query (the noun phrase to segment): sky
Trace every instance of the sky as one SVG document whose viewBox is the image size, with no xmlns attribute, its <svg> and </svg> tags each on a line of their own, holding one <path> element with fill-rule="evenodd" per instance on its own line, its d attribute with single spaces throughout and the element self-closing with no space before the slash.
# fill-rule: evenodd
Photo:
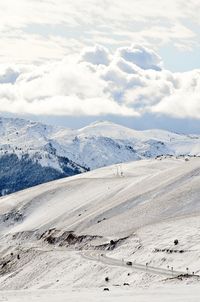
<svg viewBox="0 0 200 302">
<path fill-rule="evenodd" d="M 69 127 L 77 128 L 98 120 L 110 120 L 137 129 L 160 128 L 183 133 L 200 133 L 200 0 L 159 0 L 100 0 L 0 0 L 0 114 L 4 116 L 21 117 Z"/>
</svg>

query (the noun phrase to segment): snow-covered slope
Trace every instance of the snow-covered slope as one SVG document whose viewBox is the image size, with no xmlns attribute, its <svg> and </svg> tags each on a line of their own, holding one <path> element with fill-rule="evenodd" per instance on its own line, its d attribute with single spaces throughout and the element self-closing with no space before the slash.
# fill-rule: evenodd
<svg viewBox="0 0 200 302">
<path fill-rule="evenodd" d="M 81 288 L 93 288 L 110 287 L 114 292 L 117 284 L 123 288 L 123 283 L 128 283 L 130 287 L 171 284 L 184 283 L 199 283 L 198 275 L 200 271 L 200 261 L 199 257 L 200 247 L 199 239 L 200 221 L 200 205 L 199 201 L 200 191 L 200 158 L 193 158 L 187 159 L 163 158 L 153 159 L 121 164 L 122 176 L 118 172 L 116 166 L 106 167 L 93 171 L 45 184 L 0 198 L 0 256 L 2 265 L 0 269 L 0 289 L 64 289 L 68 287 Z M 169 279 L 177 276 L 177 271 L 187 273 L 186 267 L 191 275 L 188 279 Z M 126 265 L 127 260 L 134 262 L 132 267 Z M 174 239 L 178 239 L 178 244 L 174 246 Z M 105 276 L 109 276 L 109 282 L 105 281 Z M 174 274 L 170 270 L 173 266 Z"/>
<path fill-rule="evenodd" d="M 79 175 L 52 182 L 19 192 L 0 199 L 0 208 L 1 214 L 12 211 L 13 209 L 21 214 L 22 221 L 15 227 L 14 231 L 27 231 L 31 229 L 50 228 L 86 233 L 91 235 L 116 236 L 121 236 L 121 234 L 126 234 L 128 228 L 133 229 L 143 226 L 150 223 L 174 217 L 195 214 L 200 210 L 199 196 L 200 192 L 200 158 L 191 158 L 190 160 L 169 158 L 161 158 L 153 160 L 146 160 L 129 163 L 124 163 L 120 165 L 121 175 L 117 166 L 110 166 Z M 104 219 L 100 225 L 97 220 Z M 9 219 L 6 225 L 7 230 L 9 226 Z"/>
<path fill-rule="evenodd" d="M 110 122 L 104 121 L 97 122 L 78 130 L 74 130 L 50 126 L 35 122 L 18 119 L 14 119 L 0 118 L 0 165 L 1 169 L 0 178 L 0 194 L 9 193 L 47 181 L 83 172 L 89 170 L 118 163 L 154 157 L 165 154 L 176 155 L 200 155 L 200 137 L 193 135 L 182 135 L 160 130 L 136 131 Z M 28 174 L 32 175 L 33 181 L 29 180 L 20 182 L 17 176 L 19 170 L 22 171 L 21 180 L 25 180 Z M 37 175 L 41 175 L 40 179 Z M 34 172 L 39 170 L 39 173 Z"/>
</svg>

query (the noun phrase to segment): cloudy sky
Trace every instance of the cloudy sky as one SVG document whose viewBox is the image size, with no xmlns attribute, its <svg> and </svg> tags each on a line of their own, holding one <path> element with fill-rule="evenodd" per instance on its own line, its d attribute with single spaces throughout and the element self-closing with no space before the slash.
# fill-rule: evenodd
<svg viewBox="0 0 200 302">
<path fill-rule="evenodd" d="M 180 132 L 200 132 L 200 0 L 194 0 L 124 0 L 102 1 L 90 0 L 0 0 L 0 114 L 6 116 L 18 116 L 71 127 L 79 127 L 96 120 L 107 119 L 138 129 L 157 128 L 162 128 Z"/>
</svg>

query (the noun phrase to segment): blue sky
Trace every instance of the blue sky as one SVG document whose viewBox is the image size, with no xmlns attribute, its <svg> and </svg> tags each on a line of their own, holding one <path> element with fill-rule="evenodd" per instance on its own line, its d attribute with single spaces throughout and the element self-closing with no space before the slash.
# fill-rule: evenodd
<svg viewBox="0 0 200 302">
<path fill-rule="evenodd" d="M 172 45 L 168 45 L 170 46 L 164 46 L 159 49 L 159 53 L 163 59 L 166 68 L 170 70 L 175 72 L 179 71 L 182 72 L 191 70 L 196 69 L 200 69 L 200 48 L 198 47 L 193 47 L 195 48 L 191 51 L 181 51 L 177 49 Z"/>
<path fill-rule="evenodd" d="M 160 128 L 182 132 L 200 133 L 200 103 L 199 99 L 200 91 L 200 18 L 200 2 L 196 0 L 167 0 L 115 0 L 111 1 L 105 0 L 43 0 L 0 0 L 0 110 L 2 115 L 29 117 L 46 122 L 64 125 L 70 127 L 79 127 L 98 119 L 108 119 L 137 129 Z"/>
</svg>

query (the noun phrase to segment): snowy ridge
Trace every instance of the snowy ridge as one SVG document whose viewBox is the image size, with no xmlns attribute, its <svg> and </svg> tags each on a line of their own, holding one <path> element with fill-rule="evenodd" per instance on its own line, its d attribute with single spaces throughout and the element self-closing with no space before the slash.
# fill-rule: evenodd
<svg viewBox="0 0 200 302">
<path fill-rule="evenodd" d="M 41 163 L 44 165 L 51 165 L 49 161 L 44 161 L 44 154 L 49 151 L 48 148 L 53 148 L 56 155 L 66 157 L 80 165 L 86 166 L 92 169 L 111 164 L 160 155 L 170 154 L 175 155 L 200 155 L 200 136 L 196 135 L 181 135 L 162 130 L 154 130 L 138 131 L 106 121 L 102 121 L 94 123 L 81 129 L 75 130 L 68 129 L 46 125 L 40 123 L 18 119 L 12 119 L 0 118 L 0 149 L 2 154 L 6 152 L 14 152 L 19 155 L 26 152 L 32 156 L 37 152 L 41 153 L 42 159 Z M 95 161 L 89 153 L 89 150 L 95 157 Z M 116 156 L 116 150 L 119 150 L 117 158 Z M 120 149 L 123 149 L 120 156 Z"/>
<path fill-rule="evenodd" d="M 30 160 L 36 165 L 40 165 L 41 169 L 46 168 L 51 170 L 50 180 L 45 178 L 36 184 L 47 181 L 83 172 L 89 170 L 118 163 L 148 158 L 152 158 L 162 155 L 171 155 L 175 156 L 184 155 L 191 155 L 200 156 L 200 137 L 192 135 L 182 135 L 162 130 L 156 130 L 138 131 L 106 121 L 99 121 L 78 130 L 67 129 L 60 127 L 55 127 L 36 122 L 17 119 L 0 118 L 0 161 L 3 156 L 14 155 L 20 160 L 24 161 L 26 159 Z M 16 191 L 13 187 L 1 185 L 0 192 L 12 192 Z M 19 189 L 22 189 L 35 184 L 29 182 Z M 20 169 L 22 169 L 22 165 L 20 161 Z M 48 170 L 44 173 L 49 175 Z M 10 159 L 6 158 L 5 163 Z"/>
</svg>

